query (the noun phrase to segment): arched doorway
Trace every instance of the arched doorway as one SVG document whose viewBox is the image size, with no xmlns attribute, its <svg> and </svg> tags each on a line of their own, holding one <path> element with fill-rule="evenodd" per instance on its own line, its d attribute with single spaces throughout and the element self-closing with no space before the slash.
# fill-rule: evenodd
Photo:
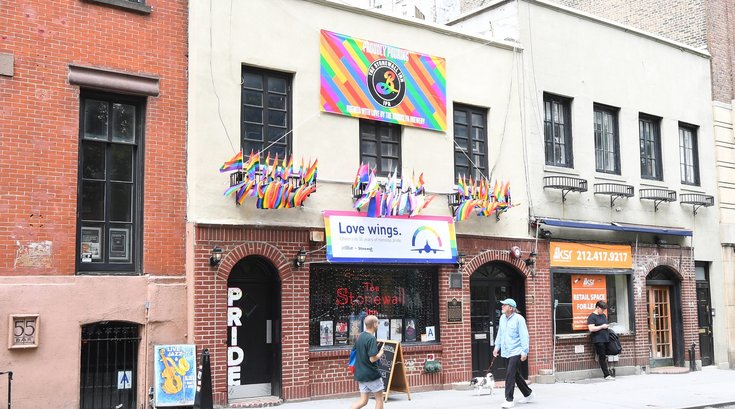
<svg viewBox="0 0 735 409">
<path fill-rule="evenodd" d="M 268 260 L 257 256 L 250 256 L 239 261 L 234 267 L 229 275 L 227 292 L 228 400 L 265 396 L 281 396 L 281 309 L 280 302 L 281 298 L 280 283 L 277 270 Z"/>
<path fill-rule="evenodd" d="M 683 366 L 684 362 L 683 339 L 683 324 L 681 312 L 681 282 L 675 271 L 665 266 L 657 266 L 646 276 L 650 361 L 650 367 L 671 366 Z"/>
<path fill-rule="evenodd" d="M 484 376 L 491 362 L 494 341 L 501 314 L 501 301 L 507 298 L 513 298 L 518 304 L 519 311 L 525 316 L 525 288 L 523 276 L 511 265 L 500 261 L 494 261 L 481 266 L 470 276 L 471 307 L 470 305 L 471 322 L 472 366 L 473 376 Z M 492 372 L 495 379 L 504 379 L 506 372 L 505 361 L 498 359 L 492 364 Z M 527 362 L 523 362 L 522 367 L 522 373 L 525 378 L 528 374 Z"/>
</svg>

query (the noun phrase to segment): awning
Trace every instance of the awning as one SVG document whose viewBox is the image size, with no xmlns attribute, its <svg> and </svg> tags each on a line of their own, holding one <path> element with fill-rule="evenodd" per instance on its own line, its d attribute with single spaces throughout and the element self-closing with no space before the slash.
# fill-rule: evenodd
<svg viewBox="0 0 735 409">
<path fill-rule="evenodd" d="M 668 227 L 645 225 L 632 224 L 615 222 L 609 223 L 603 223 L 584 221 L 578 221 L 554 219 L 542 218 L 537 218 L 536 223 L 550 226 L 571 228 L 603 230 L 619 231 L 637 233 L 644 233 L 677 236 L 692 236 L 693 232 L 687 229 L 675 227 Z"/>
</svg>

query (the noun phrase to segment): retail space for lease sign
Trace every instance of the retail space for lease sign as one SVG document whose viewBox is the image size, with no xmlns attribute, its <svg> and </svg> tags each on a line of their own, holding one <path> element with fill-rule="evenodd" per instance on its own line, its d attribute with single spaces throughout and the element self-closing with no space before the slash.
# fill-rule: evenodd
<svg viewBox="0 0 735 409">
<path fill-rule="evenodd" d="M 368 217 L 353 212 L 331 211 L 324 211 L 324 217 L 327 245 L 327 259 L 331 262 L 372 262 L 395 263 L 455 263 L 457 253 L 456 236 L 452 217 L 428 216 L 378 218 Z"/>
<path fill-rule="evenodd" d="M 421 128 L 442 131 L 446 131 L 446 75 L 445 59 L 328 31 L 321 29 L 320 44 L 320 79 L 321 111 Z"/>
</svg>

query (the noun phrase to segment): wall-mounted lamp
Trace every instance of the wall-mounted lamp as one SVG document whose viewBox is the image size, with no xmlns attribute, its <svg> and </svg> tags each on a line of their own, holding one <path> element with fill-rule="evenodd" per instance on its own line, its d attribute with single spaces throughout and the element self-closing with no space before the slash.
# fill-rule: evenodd
<svg viewBox="0 0 735 409">
<path fill-rule="evenodd" d="M 551 238 L 552 236 L 552 232 L 544 229 L 540 229 L 539 233 L 539 237 L 546 240 Z"/>
<path fill-rule="evenodd" d="M 531 267 L 535 265 L 537 253 L 535 251 L 531 251 L 528 258 L 524 260 L 524 262 L 527 267 Z"/>
<path fill-rule="evenodd" d="M 456 259 L 457 268 L 462 269 L 464 265 L 466 262 L 466 256 L 465 254 L 460 252 L 460 253 L 457 254 Z"/>
<path fill-rule="evenodd" d="M 295 259 L 294 260 L 294 264 L 297 268 L 303 266 L 306 260 L 307 252 L 303 249 L 301 249 L 297 254 Z"/>
<path fill-rule="evenodd" d="M 223 251 L 220 247 L 216 246 L 211 250 L 211 256 L 210 254 L 209 262 L 211 267 L 215 267 L 219 265 L 221 261 L 223 253 Z"/>
</svg>

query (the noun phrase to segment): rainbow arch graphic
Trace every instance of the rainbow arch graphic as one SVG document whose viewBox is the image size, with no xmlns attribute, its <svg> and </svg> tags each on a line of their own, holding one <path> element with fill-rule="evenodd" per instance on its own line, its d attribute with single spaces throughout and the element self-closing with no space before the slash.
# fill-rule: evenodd
<svg viewBox="0 0 735 409">
<path fill-rule="evenodd" d="M 421 252 L 422 251 L 443 251 L 442 247 L 443 247 L 441 238 L 435 229 L 429 226 L 423 226 L 416 229 L 412 237 L 412 247 L 414 247 L 414 250 Z M 417 237 L 423 233 L 423 232 L 427 232 L 435 238 L 438 246 L 437 248 L 431 248 L 428 243 L 428 239 L 426 246 L 415 249 Z"/>
</svg>

